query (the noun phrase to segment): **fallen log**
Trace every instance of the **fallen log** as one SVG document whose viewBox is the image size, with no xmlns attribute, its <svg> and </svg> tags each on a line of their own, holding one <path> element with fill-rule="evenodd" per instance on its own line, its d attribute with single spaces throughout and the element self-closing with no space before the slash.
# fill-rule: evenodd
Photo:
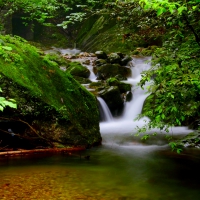
<svg viewBox="0 0 200 200">
<path fill-rule="evenodd" d="M 86 149 L 83 147 L 72 147 L 70 148 L 55 148 L 45 149 L 41 149 L 25 150 L 9 151 L 0 152 L 0 156 L 9 156 L 26 155 L 36 154 L 49 153 L 66 153 L 70 154 L 76 152 L 82 151 Z"/>
</svg>

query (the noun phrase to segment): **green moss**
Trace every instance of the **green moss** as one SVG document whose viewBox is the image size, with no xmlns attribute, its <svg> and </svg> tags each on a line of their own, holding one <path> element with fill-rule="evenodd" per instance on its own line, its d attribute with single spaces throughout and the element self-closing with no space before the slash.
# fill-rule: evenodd
<svg viewBox="0 0 200 200">
<path fill-rule="evenodd" d="M 0 58 L 0 73 L 4 75 L 12 80 L 17 84 L 27 89 L 30 95 L 34 96 L 40 99 L 45 103 L 53 107 L 62 114 L 63 118 L 70 119 L 70 121 L 82 135 L 83 137 L 87 137 L 88 144 L 92 144 L 100 140 L 99 129 L 98 120 L 99 122 L 99 115 L 95 97 L 90 93 L 76 81 L 73 78 L 69 73 L 65 73 L 58 68 L 54 63 L 47 59 L 43 59 L 38 52 L 36 48 L 32 46 L 25 41 L 15 37 L 5 36 L 0 35 L 0 39 L 4 42 L 6 46 L 12 47 L 12 51 L 5 51 Z"/>
<path fill-rule="evenodd" d="M 108 85 L 111 86 L 118 86 L 118 87 L 120 91 L 120 93 L 124 93 L 128 91 L 131 91 L 131 85 L 126 83 L 121 82 L 116 78 L 112 78 L 114 77 L 110 78 L 107 80 Z"/>
<path fill-rule="evenodd" d="M 66 60 L 64 57 L 57 54 L 55 53 L 53 54 L 49 53 L 51 54 L 46 54 L 43 59 L 45 59 L 43 60 L 47 62 L 51 61 L 52 63 L 52 64 L 56 66 L 56 64 L 60 66 L 69 66 L 70 61 Z"/>
<path fill-rule="evenodd" d="M 88 84 L 92 82 L 87 78 L 86 78 L 75 76 L 72 77 L 81 84 Z"/>
<path fill-rule="evenodd" d="M 119 81 L 117 78 L 110 77 L 112 78 L 107 79 L 107 84 L 110 86 L 118 86 L 120 82 Z"/>
<path fill-rule="evenodd" d="M 78 77 L 88 78 L 90 74 L 90 71 L 84 66 L 80 64 L 82 63 L 76 62 L 71 62 L 70 61 L 69 66 L 66 71 L 67 72 L 74 76 L 80 76 Z"/>
</svg>

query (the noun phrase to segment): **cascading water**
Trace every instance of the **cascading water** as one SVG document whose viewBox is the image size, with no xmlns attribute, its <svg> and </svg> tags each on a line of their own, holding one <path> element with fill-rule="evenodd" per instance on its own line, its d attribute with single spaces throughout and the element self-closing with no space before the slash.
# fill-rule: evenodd
<svg viewBox="0 0 200 200">
<path fill-rule="evenodd" d="M 144 57 L 142 58 L 135 58 L 129 63 L 132 71 L 132 75 L 128 79 L 126 82 L 132 85 L 132 91 L 133 97 L 131 101 L 125 103 L 124 110 L 122 116 L 117 118 L 113 118 L 108 107 L 102 98 L 98 98 L 99 103 L 101 104 L 100 108 L 100 112 L 103 119 L 100 123 L 100 130 L 103 140 L 103 144 L 107 146 L 111 145 L 117 147 L 129 149 L 132 148 L 136 148 L 140 150 L 141 148 L 145 151 L 144 149 L 153 149 L 159 145 L 151 145 L 145 146 L 141 144 L 140 140 L 133 136 L 137 132 L 136 128 L 144 126 L 149 119 L 145 118 L 135 121 L 134 120 L 137 116 L 137 115 L 141 113 L 144 101 L 149 94 L 146 93 L 147 91 L 145 87 L 148 85 L 144 86 L 144 90 L 137 86 L 137 84 L 141 78 L 141 72 L 149 69 L 151 65 L 150 63 L 151 57 Z M 78 61 L 85 65 L 90 71 L 90 75 L 89 79 L 93 82 L 97 82 L 96 77 L 93 72 L 93 68 L 92 64 L 88 65 L 84 64 L 85 58 L 79 58 L 77 59 L 73 59 L 74 61 Z M 182 135 L 192 132 L 185 127 L 173 127 L 170 132 L 177 135 L 180 134 Z M 66 53 L 73 54 L 80 52 L 80 50 L 72 49 L 66 49 L 66 50 L 54 48 L 53 50 L 59 51 L 62 54 Z M 94 57 L 87 57 L 91 64 L 96 58 Z M 159 144 L 159 141 L 156 137 L 156 143 Z M 147 132 L 150 133 L 155 132 L 155 130 Z M 83 85 L 86 87 L 87 89 L 87 85 Z"/>
<path fill-rule="evenodd" d="M 113 121 L 113 118 L 111 113 L 107 105 L 104 100 L 100 97 L 97 97 L 98 103 L 99 101 L 99 106 L 101 121 L 104 121 L 109 122 Z"/>
<path fill-rule="evenodd" d="M 135 121 L 133 120 L 140 114 L 142 110 L 143 104 L 147 96 L 148 96 L 146 87 L 150 84 L 148 83 L 144 86 L 144 90 L 137 86 L 137 84 L 141 78 L 141 72 L 149 69 L 151 65 L 150 61 L 151 57 L 147 57 L 143 58 L 133 58 L 130 64 L 131 65 L 132 75 L 128 78 L 127 83 L 132 84 L 132 89 L 133 97 L 131 101 L 125 103 L 124 111 L 122 116 L 110 122 L 100 122 L 100 131 L 102 135 L 104 145 L 119 147 L 131 148 L 135 148 L 139 149 L 144 148 L 149 150 L 149 148 L 152 149 L 162 146 L 158 145 L 149 145 L 147 146 L 141 145 L 140 139 L 133 136 L 137 131 L 136 128 L 144 126 L 147 121 L 148 123 L 149 118 L 145 118 Z M 192 131 L 185 127 L 174 127 L 171 129 L 171 133 L 176 134 L 186 134 Z M 163 140 L 162 142 L 157 139 L 156 144 L 163 144 Z M 147 132 L 150 133 L 155 132 L 155 130 Z"/>
</svg>

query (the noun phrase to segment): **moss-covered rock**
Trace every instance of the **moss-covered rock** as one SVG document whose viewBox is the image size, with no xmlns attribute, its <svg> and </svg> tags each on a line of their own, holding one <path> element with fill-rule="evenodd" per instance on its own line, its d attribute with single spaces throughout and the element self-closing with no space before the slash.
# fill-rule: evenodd
<svg viewBox="0 0 200 200">
<path fill-rule="evenodd" d="M 110 63 L 103 65 L 97 68 L 97 75 L 99 79 L 101 79 L 105 80 L 111 77 L 113 77 L 119 74 L 121 74 L 123 77 L 127 77 L 131 72 L 130 68 L 125 67 L 121 66 L 118 64 L 108 64 Z"/>
<path fill-rule="evenodd" d="M 98 59 L 107 59 L 107 54 L 103 51 L 96 51 L 95 54 L 96 55 Z"/>
<path fill-rule="evenodd" d="M 125 93 L 129 91 L 131 91 L 131 86 L 132 88 L 131 84 L 120 82 L 118 85 L 118 87 L 121 93 Z"/>
<path fill-rule="evenodd" d="M 110 109 L 113 110 L 117 109 L 123 105 L 123 101 L 120 94 L 119 88 L 116 86 L 113 86 L 106 88 L 102 90 L 98 93 L 99 96 L 104 99 L 104 100 L 107 104 Z"/>
<path fill-rule="evenodd" d="M 73 78 L 81 84 L 87 84 L 92 83 L 90 82 L 92 81 L 87 78 L 85 78 L 77 76 L 73 76 Z"/>
<path fill-rule="evenodd" d="M 120 82 L 117 78 L 114 77 L 110 77 L 112 78 L 107 79 L 107 81 L 106 81 L 109 86 L 117 86 L 121 83 Z"/>
<path fill-rule="evenodd" d="M 130 102 L 132 99 L 133 95 L 131 91 L 128 91 L 126 94 L 126 102 Z"/>
<path fill-rule="evenodd" d="M 119 64 L 121 60 L 121 57 L 116 53 L 111 53 L 108 57 L 109 62 L 111 63 L 115 63 Z"/>
<path fill-rule="evenodd" d="M 125 56 L 121 59 L 120 64 L 123 66 L 127 65 L 132 59 L 130 56 L 127 55 Z"/>
<path fill-rule="evenodd" d="M 69 66 L 66 71 L 67 72 L 69 72 L 72 76 L 76 76 L 80 77 L 87 78 L 90 76 L 90 71 L 84 66 L 80 64 L 82 63 L 76 62 L 72 62 L 68 64 L 70 65 Z"/>
<path fill-rule="evenodd" d="M 107 84 L 110 86 L 118 86 L 118 87 L 120 91 L 120 93 L 125 93 L 129 91 L 131 91 L 131 86 L 132 88 L 131 84 L 129 84 L 121 82 L 116 78 L 112 78 L 114 77 L 110 78 L 107 80 Z"/>
<path fill-rule="evenodd" d="M 105 59 L 97 59 L 97 61 L 96 59 L 94 63 L 95 65 L 96 66 L 98 67 L 101 66 L 108 63 L 107 62 Z"/>
<path fill-rule="evenodd" d="M 67 144 L 85 145 L 86 146 L 101 142 L 101 137 L 99 131 L 99 113 L 96 98 L 77 82 L 73 78 L 70 73 L 66 73 L 60 70 L 55 64 L 40 56 L 37 49 L 18 37 L 0 36 L 0 38 L 8 48 L 0 48 L 1 55 L 0 60 L 0 75 L 1 73 L 0 86 L 3 91 L 2 96 L 16 99 L 18 107 L 18 110 L 7 109 L 1 115 L 9 118 L 14 118 L 21 119 L 31 125 L 27 127 L 30 137 L 42 137 L 47 141 L 56 139 L 54 140 Z M 35 127 L 35 133 L 30 127 L 30 126 Z M 56 132 L 61 134 L 56 136 Z"/>
<path fill-rule="evenodd" d="M 127 78 L 122 76 L 123 75 L 119 74 L 114 77 L 120 81 L 127 80 Z"/>
</svg>

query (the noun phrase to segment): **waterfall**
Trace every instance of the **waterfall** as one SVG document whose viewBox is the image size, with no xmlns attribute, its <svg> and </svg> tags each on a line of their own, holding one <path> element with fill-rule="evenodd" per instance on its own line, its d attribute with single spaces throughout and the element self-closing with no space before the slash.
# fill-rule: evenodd
<svg viewBox="0 0 200 200">
<path fill-rule="evenodd" d="M 104 100 L 100 97 L 97 97 L 97 99 L 99 103 L 100 116 L 102 120 L 102 121 L 107 122 L 113 121 L 113 118 L 111 113 L 107 105 Z"/>
<path fill-rule="evenodd" d="M 134 134 L 137 132 L 136 127 L 142 127 L 150 120 L 146 117 L 136 121 L 133 120 L 140 114 L 142 110 L 143 104 L 148 95 L 146 87 L 151 83 L 147 83 L 144 87 L 144 90 L 137 86 L 137 84 L 141 79 L 141 73 L 144 71 L 149 69 L 151 65 L 150 61 L 151 57 L 146 57 L 144 58 L 133 58 L 130 64 L 132 65 L 131 69 L 133 74 L 127 79 L 129 80 L 123 81 L 132 85 L 132 89 L 133 97 L 131 101 L 125 103 L 125 107 L 123 113 L 121 117 L 112 121 L 108 123 L 100 122 L 100 130 L 103 140 L 103 144 L 114 147 L 127 148 L 137 148 L 141 149 L 147 148 L 147 145 L 141 145 L 141 138 L 134 137 Z M 188 127 L 174 127 L 169 131 L 175 135 L 183 134 L 183 135 L 187 134 L 192 131 L 186 128 Z M 160 144 L 158 145 L 152 145 L 156 148 L 161 148 L 162 144 L 167 144 L 167 141 L 164 139 L 159 140 L 158 136 L 154 144 Z M 155 129 L 147 132 L 149 134 L 159 130 Z M 148 148 L 152 146 L 151 144 Z M 164 134 L 161 135 L 164 137 Z"/>
<path fill-rule="evenodd" d="M 144 90 L 137 86 L 137 84 L 141 79 L 141 73 L 144 71 L 149 69 L 151 65 L 151 57 L 134 57 L 132 61 L 129 63 L 131 68 L 132 73 L 130 77 L 128 77 L 127 81 L 122 81 L 132 85 L 132 91 L 133 97 L 131 101 L 125 103 L 124 110 L 122 116 L 117 118 L 113 118 L 108 107 L 103 99 L 99 97 L 97 98 L 99 103 L 100 110 L 100 114 L 102 119 L 100 123 L 100 132 L 102 136 L 103 140 L 103 144 L 109 146 L 114 146 L 121 149 L 123 148 L 127 149 L 132 148 L 141 150 L 142 149 L 152 149 L 160 147 L 161 142 L 163 145 L 163 138 L 159 145 L 157 145 L 159 142 L 158 136 L 153 143 L 154 145 L 142 145 L 139 137 L 138 139 L 133 135 L 137 132 L 136 127 L 142 127 L 150 120 L 146 117 L 136 121 L 133 120 L 140 114 L 142 110 L 143 104 L 148 95 L 146 87 L 151 83 L 147 83 L 144 87 Z M 89 69 L 91 73 L 89 79 L 93 82 L 97 82 L 96 77 L 93 71 L 93 66 L 92 64 L 96 58 L 94 57 L 87 57 L 88 61 L 89 59 L 91 64 L 87 65 L 84 64 L 85 58 L 72 59 L 74 61 L 78 61 L 80 62 Z M 187 127 L 172 127 L 169 132 L 174 135 L 183 135 L 187 134 L 191 132 Z M 74 49 L 65 49 L 53 48 L 54 51 L 58 51 L 62 54 L 75 54 L 81 51 L 80 50 Z M 156 132 L 155 131 L 159 132 L 158 128 L 153 130 L 146 132 L 149 134 Z M 83 85 L 89 90 L 90 90 L 87 85 Z M 167 144 L 167 141 L 164 143 Z"/>
<path fill-rule="evenodd" d="M 151 65 L 150 64 L 150 58 L 147 57 L 147 63 L 141 59 L 133 59 L 130 64 L 131 64 L 132 68 L 131 67 L 132 75 L 128 79 L 126 82 L 132 85 L 132 91 L 133 97 L 131 101 L 130 102 L 126 102 L 122 118 L 122 120 L 132 120 L 136 118 L 138 114 L 140 114 L 142 110 L 143 104 L 146 98 L 149 94 L 146 94 L 147 90 L 146 89 L 147 83 L 144 87 L 144 90 L 136 85 L 138 84 L 141 78 L 141 73 L 144 71 L 149 69 Z"/>
</svg>

